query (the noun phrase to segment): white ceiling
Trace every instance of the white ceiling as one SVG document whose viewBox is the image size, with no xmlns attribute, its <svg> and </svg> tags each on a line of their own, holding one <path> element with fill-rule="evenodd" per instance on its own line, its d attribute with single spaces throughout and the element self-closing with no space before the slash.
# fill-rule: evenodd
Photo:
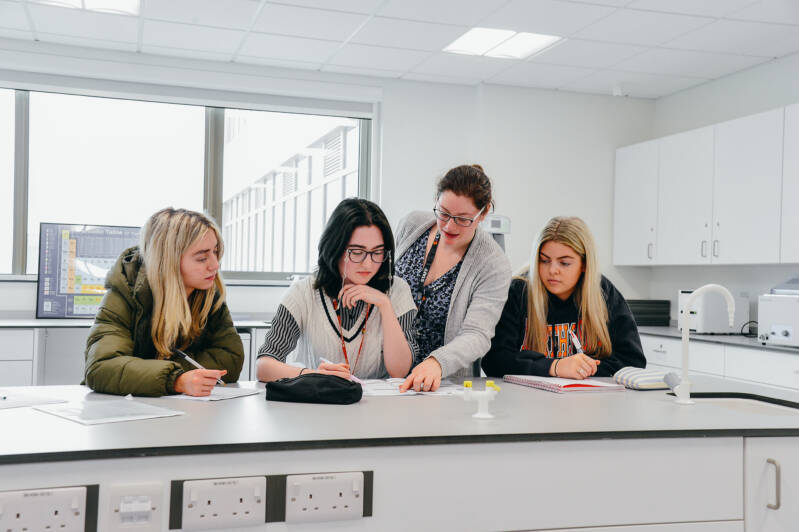
<svg viewBox="0 0 799 532">
<path fill-rule="evenodd" d="M 37 0 L 0 0 L 0 37 L 220 61 L 472 85 L 486 83 L 607 94 L 619 93 L 641 98 L 658 98 L 799 50 L 799 0 L 272 0 L 141 0 L 140 16 L 115 15 L 46 5 Z M 474 25 L 563 36 L 563 41 L 525 61 L 446 54 L 441 49 Z"/>
</svg>

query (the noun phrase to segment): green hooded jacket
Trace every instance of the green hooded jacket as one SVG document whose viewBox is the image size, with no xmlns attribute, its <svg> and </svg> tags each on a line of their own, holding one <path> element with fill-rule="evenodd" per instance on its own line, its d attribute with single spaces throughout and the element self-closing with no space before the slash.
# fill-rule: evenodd
<svg viewBox="0 0 799 532">
<path fill-rule="evenodd" d="M 97 392 L 125 395 L 156 396 L 175 393 L 175 382 L 179 375 L 195 368 L 184 361 L 158 360 L 151 334 L 151 319 L 153 308 L 153 297 L 146 275 L 144 263 L 136 246 L 124 251 L 107 276 L 105 286 L 108 290 L 100 306 L 87 340 L 84 383 Z M 223 303 L 219 309 L 209 315 L 205 329 L 185 351 L 204 368 L 228 370 L 222 378 L 226 382 L 236 382 L 243 366 L 244 356 L 242 342 L 234 326 L 227 306 Z"/>
</svg>

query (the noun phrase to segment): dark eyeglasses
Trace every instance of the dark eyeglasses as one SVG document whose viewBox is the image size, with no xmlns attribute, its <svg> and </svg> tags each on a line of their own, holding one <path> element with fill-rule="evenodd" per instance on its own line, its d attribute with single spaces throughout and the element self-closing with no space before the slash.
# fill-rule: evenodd
<svg viewBox="0 0 799 532">
<path fill-rule="evenodd" d="M 369 251 L 357 248 L 347 248 L 347 253 L 349 260 L 355 263 L 361 263 L 365 261 L 368 254 L 371 258 L 372 262 L 377 263 L 383 263 L 388 259 L 390 252 L 384 249 L 380 249 Z"/>
<path fill-rule="evenodd" d="M 478 218 L 485 208 L 486 207 L 481 208 L 478 212 L 473 218 L 469 218 L 460 216 L 455 216 L 443 211 L 440 208 L 436 207 L 432 209 L 438 220 L 446 223 L 450 220 L 453 220 L 455 224 L 464 227 L 468 227 L 472 225 L 474 221 Z"/>
</svg>

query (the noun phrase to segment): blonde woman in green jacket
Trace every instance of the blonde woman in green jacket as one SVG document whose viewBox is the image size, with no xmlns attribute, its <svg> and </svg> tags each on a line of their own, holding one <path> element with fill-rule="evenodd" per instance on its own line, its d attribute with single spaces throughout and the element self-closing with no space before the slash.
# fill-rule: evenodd
<svg viewBox="0 0 799 532">
<path fill-rule="evenodd" d="M 123 252 L 106 278 L 107 291 L 88 336 L 86 353 L 85 383 L 97 392 L 151 396 L 180 393 L 196 396 L 208 396 L 219 378 L 229 383 L 237 381 L 244 359 L 243 347 L 225 303 L 225 289 L 218 270 L 223 248 L 220 232 L 215 223 L 203 214 L 182 209 L 166 208 L 154 214 L 143 227 L 140 246 L 130 248 Z M 196 369 L 184 360 L 173 356 L 178 349 L 184 352 L 206 369 Z"/>
</svg>

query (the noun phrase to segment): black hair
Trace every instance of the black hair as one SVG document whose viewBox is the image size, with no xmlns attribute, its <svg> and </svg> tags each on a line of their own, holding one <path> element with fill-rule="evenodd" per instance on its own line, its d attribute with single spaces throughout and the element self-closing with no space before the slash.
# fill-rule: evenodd
<svg viewBox="0 0 799 532">
<path fill-rule="evenodd" d="M 315 274 L 314 289 L 322 289 L 330 298 L 336 298 L 342 286 L 342 280 L 338 266 L 339 261 L 345 252 L 352 235 L 358 227 L 369 226 L 376 226 L 382 234 L 385 250 L 390 254 L 367 284 L 382 292 L 387 293 L 390 287 L 390 280 L 394 273 L 394 257 L 395 247 L 393 235 L 390 225 L 385 215 L 378 205 L 368 200 L 357 198 L 348 198 L 340 202 L 331 215 L 320 238 L 318 246 L 318 266 Z"/>
</svg>

